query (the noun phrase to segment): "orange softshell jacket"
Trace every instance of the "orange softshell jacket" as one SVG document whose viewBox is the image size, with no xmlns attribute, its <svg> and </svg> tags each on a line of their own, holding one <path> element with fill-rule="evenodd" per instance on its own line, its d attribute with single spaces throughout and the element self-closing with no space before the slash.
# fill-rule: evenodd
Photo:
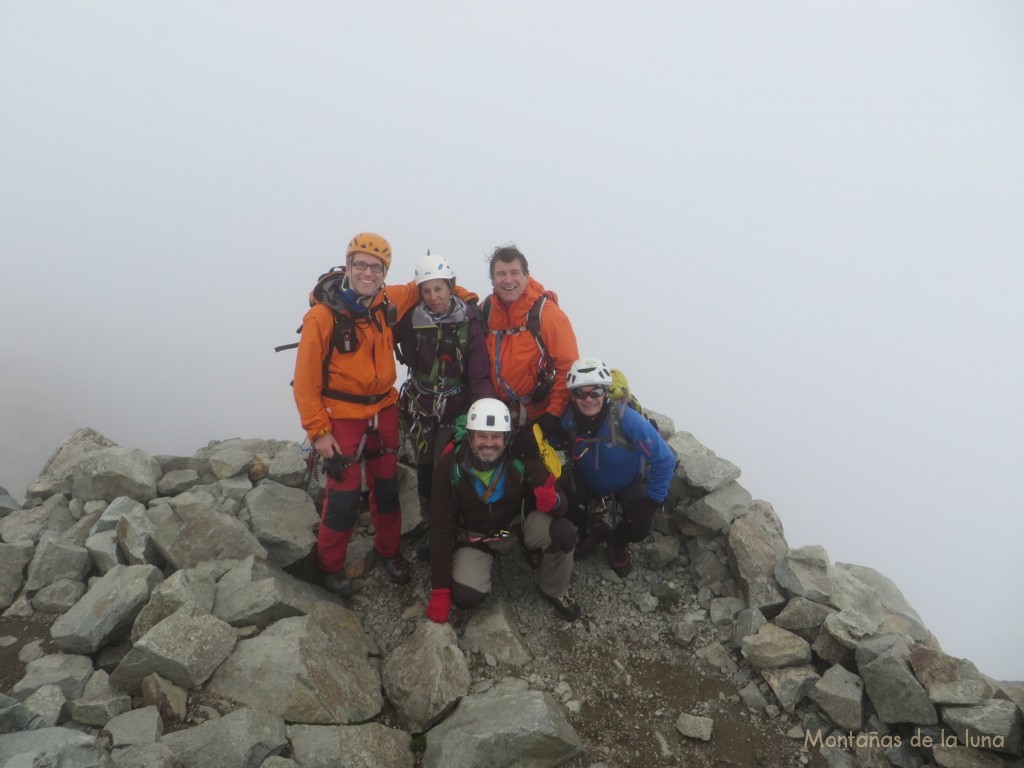
<svg viewBox="0 0 1024 768">
<path fill-rule="evenodd" d="M 383 303 L 385 293 L 389 302 L 396 307 L 398 317 L 402 316 L 419 301 L 419 292 L 415 282 L 405 284 L 384 286 L 371 303 L 371 311 L 377 322 L 359 322 L 355 329 L 359 347 L 354 352 L 341 354 L 336 351 L 332 354 L 326 383 L 323 374 L 323 363 L 333 341 L 335 321 L 332 309 L 311 296 L 311 302 L 317 301 L 304 316 L 297 354 L 294 379 L 294 395 L 303 427 L 311 440 L 331 431 L 331 419 L 367 419 L 398 401 L 394 385 L 397 377 L 392 328 L 387 326 L 384 312 L 372 312 L 373 308 Z M 367 404 L 335 400 L 321 393 L 324 387 L 360 396 L 385 395 L 380 401 Z"/>
<path fill-rule="evenodd" d="M 553 387 L 546 401 L 536 404 L 528 401 L 536 386 L 541 352 L 532 334 L 525 330 L 529 310 L 546 289 L 531 276 L 523 293 L 512 305 L 505 305 L 495 294 L 492 298 L 488 322 L 487 346 L 491 364 L 492 383 L 499 398 L 511 400 L 510 388 L 519 400 L 525 399 L 528 416 L 534 420 L 546 411 L 560 417 L 568 405 L 569 397 L 565 382 L 565 376 L 572 363 L 579 358 L 577 340 L 568 318 L 555 301 L 549 299 L 544 306 L 541 317 L 540 334 L 549 355 L 553 360 L 556 372 Z M 525 329 L 515 334 L 497 334 L 492 331 L 512 330 L 517 328 Z"/>
</svg>

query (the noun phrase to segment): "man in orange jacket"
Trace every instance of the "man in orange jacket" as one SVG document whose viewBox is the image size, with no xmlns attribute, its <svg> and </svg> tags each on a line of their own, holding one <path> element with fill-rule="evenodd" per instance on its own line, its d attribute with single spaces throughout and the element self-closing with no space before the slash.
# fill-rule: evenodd
<svg viewBox="0 0 1024 768">
<path fill-rule="evenodd" d="M 518 428 L 535 421 L 547 436 L 552 437 L 560 430 L 560 418 L 570 401 L 565 382 L 566 373 L 579 356 L 576 338 L 569 319 L 557 303 L 557 297 L 530 275 L 526 257 L 513 245 L 496 247 L 490 259 L 489 268 L 493 292 L 487 312 L 487 344 L 491 366 L 492 381 L 497 397 L 507 403 Z"/>
<path fill-rule="evenodd" d="M 400 551 L 401 520 L 397 476 L 397 452 L 399 441 L 394 343 L 391 325 L 421 299 L 415 283 L 384 287 L 393 252 L 386 239 L 372 232 L 357 233 L 346 249 L 346 270 L 325 274 L 310 295 L 310 308 L 303 320 L 294 376 L 294 397 L 305 429 L 315 451 L 327 461 L 328 480 L 317 545 L 317 558 L 328 589 L 343 596 L 353 593 L 353 582 L 344 572 L 347 550 L 358 516 L 361 487 L 360 463 L 364 464 L 371 517 L 374 527 L 374 547 L 392 581 L 406 584 L 410 574 Z"/>
</svg>

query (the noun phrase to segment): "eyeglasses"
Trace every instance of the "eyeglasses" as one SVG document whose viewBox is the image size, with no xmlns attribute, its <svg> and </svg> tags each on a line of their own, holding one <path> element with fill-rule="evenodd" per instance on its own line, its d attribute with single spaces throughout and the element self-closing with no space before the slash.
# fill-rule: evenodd
<svg viewBox="0 0 1024 768">
<path fill-rule="evenodd" d="M 376 275 L 382 274 L 384 270 L 383 264 L 377 263 L 369 263 L 358 261 L 352 262 L 352 270 L 358 272 L 369 270 Z"/>
<path fill-rule="evenodd" d="M 597 400 L 601 398 L 605 395 L 605 389 L 597 389 L 587 390 L 577 389 L 572 392 L 574 399 L 581 400 L 592 399 Z"/>
</svg>

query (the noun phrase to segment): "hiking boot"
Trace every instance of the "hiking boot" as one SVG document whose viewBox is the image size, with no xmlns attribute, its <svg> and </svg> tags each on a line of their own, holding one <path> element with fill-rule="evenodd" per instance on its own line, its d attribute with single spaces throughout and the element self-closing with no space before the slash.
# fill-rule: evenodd
<svg viewBox="0 0 1024 768">
<path fill-rule="evenodd" d="M 324 575 L 324 585 L 327 590 L 337 595 L 344 597 L 350 597 L 354 592 L 354 581 L 342 570 L 337 572 Z"/>
<path fill-rule="evenodd" d="M 548 602 L 551 603 L 556 613 L 567 621 L 574 621 L 580 617 L 581 613 L 581 609 L 579 605 L 571 596 L 567 590 L 562 596 L 555 598 L 541 593 Z"/>
<path fill-rule="evenodd" d="M 625 544 L 619 544 L 609 541 L 609 564 L 611 568 L 620 578 L 625 579 L 632 571 L 630 550 Z"/>
<path fill-rule="evenodd" d="M 407 584 L 410 580 L 410 575 L 407 564 L 400 553 L 390 558 L 380 558 L 384 568 L 393 582 L 397 584 Z"/>
<path fill-rule="evenodd" d="M 592 523 L 590 532 L 581 538 L 576 545 L 575 549 L 574 558 L 579 559 L 584 557 L 590 553 L 599 543 L 605 539 L 608 531 L 608 525 L 602 520 L 597 520 Z"/>
<path fill-rule="evenodd" d="M 429 560 L 431 555 L 431 549 L 430 528 L 427 527 L 418 541 L 415 546 L 415 555 L 418 560 Z"/>
</svg>

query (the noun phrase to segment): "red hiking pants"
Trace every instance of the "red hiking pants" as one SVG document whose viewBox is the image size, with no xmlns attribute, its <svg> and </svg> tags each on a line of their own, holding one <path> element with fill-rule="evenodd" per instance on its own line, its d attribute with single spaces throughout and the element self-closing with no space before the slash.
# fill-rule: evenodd
<svg viewBox="0 0 1024 768">
<path fill-rule="evenodd" d="M 365 435 L 360 461 L 354 461 L 344 468 L 341 481 L 328 477 L 317 545 L 318 564 L 324 573 L 333 573 L 344 569 L 348 546 L 357 520 L 361 489 L 361 465 L 365 466 L 365 477 L 369 492 L 369 507 L 374 530 L 374 548 L 384 559 L 398 555 L 400 548 L 401 522 L 397 477 L 397 451 L 399 443 L 398 410 L 395 404 L 377 413 L 376 420 L 332 419 L 332 434 L 345 457 L 354 458 Z"/>
</svg>

